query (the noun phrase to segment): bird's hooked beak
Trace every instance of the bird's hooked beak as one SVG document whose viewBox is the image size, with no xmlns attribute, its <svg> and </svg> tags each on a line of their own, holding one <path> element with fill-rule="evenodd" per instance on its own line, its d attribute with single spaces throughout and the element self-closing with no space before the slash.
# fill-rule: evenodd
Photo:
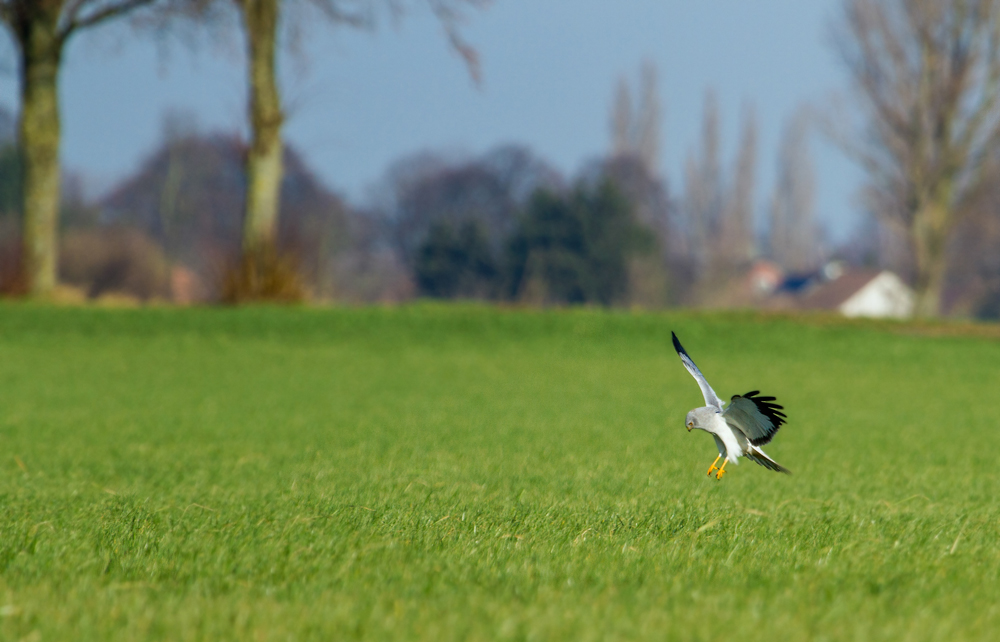
<svg viewBox="0 0 1000 642">
<path fill-rule="evenodd" d="M 687 431 L 689 432 L 692 430 L 693 426 L 693 422 L 688 422 L 687 425 Z"/>
</svg>

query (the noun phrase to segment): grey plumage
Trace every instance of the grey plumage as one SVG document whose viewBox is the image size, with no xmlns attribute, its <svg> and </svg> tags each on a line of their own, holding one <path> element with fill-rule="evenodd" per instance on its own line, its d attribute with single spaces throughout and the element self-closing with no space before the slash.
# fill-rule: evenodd
<svg viewBox="0 0 1000 642">
<path fill-rule="evenodd" d="M 775 397 L 757 397 L 758 391 L 754 391 L 739 395 L 733 395 L 729 407 L 724 410 L 723 414 L 729 424 L 734 424 L 746 435 L 753 445 L 760 446 L 769 442 L 773 437 L 785 420 L 785 415 L 781 412 L 782 406 L 774 404 Z"/>
</svg>

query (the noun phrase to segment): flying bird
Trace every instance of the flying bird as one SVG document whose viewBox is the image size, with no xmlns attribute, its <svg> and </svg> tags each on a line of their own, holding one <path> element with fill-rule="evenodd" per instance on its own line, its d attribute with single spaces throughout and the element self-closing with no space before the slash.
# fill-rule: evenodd
<svg viewBox="0 0 1000 642">
<path fill-rule="evenodd" d="M 687 414 L 686 425 L 689 432 L 693 429 L 703 430 L 712 434 L 717 446 L 719 455 L 707 471 L 709 476 L 716 471 L 716 479 L 721 479 L 729 462 L 738 465 L 738 457 L 744 456 L 758 464 L 774 471 L 790 474 L 790 471 L 771 459 L 759 446 L 769 443 L 786 419 L 782 406 L 775 403 L 775 397 L 759 395 L 759 391 L 755 390 L 741 395 L 734 395 L 726 409 L 723 401 L 718 397 L 704 376 L 678 340 L 676 334 L 672 332 L 673 344 L 684 366 L 697 382 L 704 397 L 706 406 L 693 409 Z M 723 460 L 721 467 L 717 466 L 719 459 Z"/>
</svg>

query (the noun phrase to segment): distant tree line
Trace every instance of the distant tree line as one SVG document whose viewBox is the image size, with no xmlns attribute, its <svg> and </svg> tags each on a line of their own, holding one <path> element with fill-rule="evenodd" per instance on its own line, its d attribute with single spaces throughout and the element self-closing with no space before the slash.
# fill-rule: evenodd
<svg viewBox="0 0 1000 642">
<path fill-rule="evenodd" d="M 323 22 L 370 29 L 411 4 L 387 0 L 284 2 L 276 0 L 0 0 L 0 20 L 15 43 L 21 84 L 19 115 L 0 114 L 0 292 L 46 297 L 60 280 L 94 297 L 117 291 L 144 299 L 170 296 L 186 300 L 299 299 L 308 296 L 359 301 L 400 300 L 415 296 L 564 304 L 750 306 L 745 275 L 764 259 L 790 275 L 815 273 L 829 257 L 866 267 L 890 267 L 915 286 L 919 313 L 1000 316 L 1000 92 L 1000 0 L 846 0 L 834 23 L 837 47 L 854 89 L 847 113 L 801 108 L 787 123 L 777 160 L 777 180 L 770 194 L 758 196 L 758 135 L 754 110 L 746 105 L 734 158 L 725 159 L 719 106 L 711 90 L 706 94 L 700 139 L 690 151 L 673 192 L 660 166 L 660 92 L 654 65 L 644 63 L 635 82 L 623 76 L 615 87 L 610 114 L 608 152 L 568 179 L 524 147 L 506 146 L 470 159 L 426 153 L 399 160 L 388 169 L 372 202 L 351 204 L 321 184 L 281 135 L 284 114 L 275 74 L 278 45 L 293 42 L 302 25 Z M 60 169 L 58 78 L 67 42 L 77 32 L 128 16 L 138 30 L 241 30 L 247 46 L 249 141 L 168 124 L 161 147 L 135 172 L 97 201 L 84 198 L 78 179 Z M 818 125 L 865 169 L 865 221 L 851 242 L 832 248 L 815 216 L 816 178 L 809 150 Z M 478 80 L 478 56 L 458 31 L 466 8 L 484 8 L 488 0 L 424 0 L 443 25 L 448 40 Z"/>
</svg>

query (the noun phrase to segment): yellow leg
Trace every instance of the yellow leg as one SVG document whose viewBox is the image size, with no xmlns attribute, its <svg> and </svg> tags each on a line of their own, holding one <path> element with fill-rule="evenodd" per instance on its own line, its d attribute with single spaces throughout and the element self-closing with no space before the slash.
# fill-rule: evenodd
<svg viewBox="0 0 1000 642">
<path fill-rule="evenodd" d="M 707 475 L 711 476 L 714 471 L 719 470 L 716 465 L 720 458 L 722 458 L 722 455 L 720 454 L 713 463 L 710 467 L 707 473 Z"/>
<path fill-rule="evenodd" d="M 726 465 L 727 462 L 728 464 L 728 459 L 726 459 L 718 470 L 717 474 L 716 475 L 717 480 L 721 479 L 725 472 L 724 469 Z"/>
</svg>

